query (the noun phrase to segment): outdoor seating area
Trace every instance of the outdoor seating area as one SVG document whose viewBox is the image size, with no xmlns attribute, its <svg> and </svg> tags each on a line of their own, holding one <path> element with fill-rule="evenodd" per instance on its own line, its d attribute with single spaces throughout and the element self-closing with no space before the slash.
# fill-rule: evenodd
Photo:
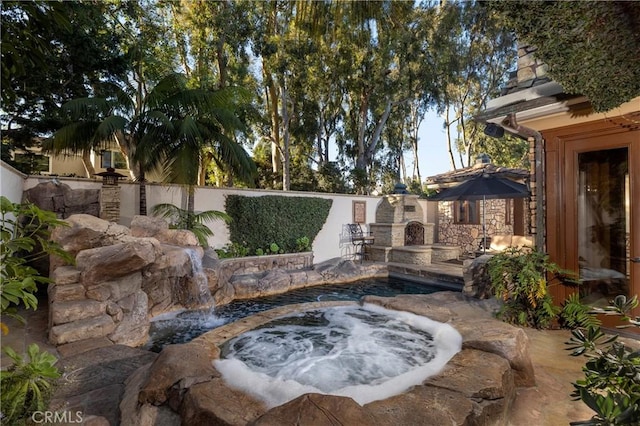
<svg viewBox="0 0 640 426">
<path fill-rule="evenodd" d="M 361 262 L 366 259 L 367 255 L 367 247 L 373 245 L 375 241 L 375 237 L 370 234 L 363 231 L 362 226 L 358 223 L 352 223 L 347 225 L 349 232 L 349 237 L 354 249 L 352 254 L 357 258 L 359 257 Z"/>
</svg>

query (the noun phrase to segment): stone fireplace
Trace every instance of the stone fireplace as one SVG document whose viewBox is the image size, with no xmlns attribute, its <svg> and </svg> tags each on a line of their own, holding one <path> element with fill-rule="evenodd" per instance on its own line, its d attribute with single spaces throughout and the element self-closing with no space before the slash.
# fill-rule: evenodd
<svg viewBox="0 0 640 426">
<path fill-rule="evenodd" d="M 369 258 L 374 261 L 419 264 L 431 264 L 432 250 L 434 238 L 434 223 L 424 223 L 425 215 L 419 200 L 419 196 L 411 194 L 392 194 L 384 197 L 376 209 L 375 223 L 369 224 L 369 228 L 375 239 L 375 244 L 369 247 Z"/>
</svg>

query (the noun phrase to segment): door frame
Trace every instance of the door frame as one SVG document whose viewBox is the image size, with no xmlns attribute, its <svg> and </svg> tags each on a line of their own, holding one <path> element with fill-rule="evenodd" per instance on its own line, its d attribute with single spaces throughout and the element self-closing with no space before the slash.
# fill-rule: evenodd
<svg viewBox="0 0 640 426">
<path fill-rule="evenodd" d="M 564 127 L 543 132 L 545 143 L 545 194 L 546 248 L 551 260 L 564 269 L 578 271 L 578 232 L 575 219 L 577 212 L 577 177 L 578 153 L 627 147 L 628 153 L 630 188 L 630 257 L 640 257 L 640 203 L 636 200 L 640 200 L 640 125 L 632 126 L 619 126 L 614 120 L 606 119 L 589 123 Z M 630 295 L 640 294 L 640 263 L 630 262 Z M 576 292 L 578 288 L 560 285 L 549 289 L 556 304 L 562 304 L 571 293 Z M 636 316 L 640 315 L 640 307 L 631 313 Z"/>
</svg>

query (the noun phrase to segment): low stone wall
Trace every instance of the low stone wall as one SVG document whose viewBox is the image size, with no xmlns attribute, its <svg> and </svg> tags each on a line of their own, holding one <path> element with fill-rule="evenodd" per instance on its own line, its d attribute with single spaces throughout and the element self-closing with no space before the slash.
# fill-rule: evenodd
<svg viewBox="0 0 640 426">
<path fill-rule="evenodd" d="M 361 279 L 388 276 L 386 265 L 374 264 L 356 264 L 350 260 L 344 260 L 339 258 L 331 259 L 320 264 L 313 265 L 313 252 L 214 260 L 205 255 L 204 270 L 208 278 L 211 293 L 216 305 L 222 305 L 238 299 L 246 299 L 284 293 L 291 290 L 317 285 L 350 282 Z"/>
</svg>

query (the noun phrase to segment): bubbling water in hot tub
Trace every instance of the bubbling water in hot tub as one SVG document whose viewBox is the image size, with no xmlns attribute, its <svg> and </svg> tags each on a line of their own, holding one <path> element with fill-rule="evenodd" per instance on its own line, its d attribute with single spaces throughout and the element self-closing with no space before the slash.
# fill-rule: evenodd
<svg viewBox="0 0 640 426">
<path fill-rule="evenodd" d="M 220 359 L 213 362 L 228 384 L 261 399 L 270 407 L 280 405 L 306 393 L 320 393 L 351 397 L 361 405 L 400 393 L 438 373 L 461 348 L 462 338 L 452 326 L 410 313 L 390 310 L 372 304 L 337 306 L 315 309 L 278 318 L 260 327 L 229 340 L 222 348 Z"/>
</svg>

